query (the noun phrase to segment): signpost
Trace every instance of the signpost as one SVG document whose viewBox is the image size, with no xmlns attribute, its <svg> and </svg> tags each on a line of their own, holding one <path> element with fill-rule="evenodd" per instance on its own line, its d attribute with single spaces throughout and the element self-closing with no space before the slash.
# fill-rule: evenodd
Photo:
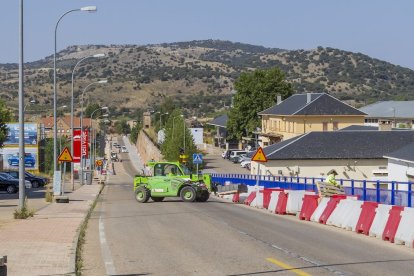
<svg viewBox="0 0 414 276">
<path fill-rule="evenodd" d="M 202 154 L 200 154 L 194 153 L 193 156 L 193 164 L 196 164 L 197 172 L 197 176 L 198 174 L 199 164 L 202 164 L 203 162 L 203 158 Z"/>
<path fill-rule="evenodd" d="M 65 147 L 58 157 L 58 161 L 63 163 L 63 183 L 61 180 L 61 172 L 58 171 L 56 172 L 60 172 L 54 176 L 59 179 L 54 179 L 54 194 L 55 196 L 59 195 L 60 197 L 59 198 L 55 198 L 57 203 L 58 202 L 69 202 L 69 199 L 66 197 L 64 197 L 64 183 L 66 168 L 66 163 L 69 162 L 73 162 L 73 158 L 69 151 L 68 147 Z"/>
<path fill-rule="evenodd" d="M 266 156 L 262 148 L 260 147 L 259 147 L 256 152 L 253 156 L 251 160 L 252 161 L 258 162 L 257 171 L 257 176 L 255 190 L 256 188 L 256 208 L 257 206 L 257 202 L 259 191 L 260 170 L 260 163 L 264 163 L 268 161 Z"/>
</svg>

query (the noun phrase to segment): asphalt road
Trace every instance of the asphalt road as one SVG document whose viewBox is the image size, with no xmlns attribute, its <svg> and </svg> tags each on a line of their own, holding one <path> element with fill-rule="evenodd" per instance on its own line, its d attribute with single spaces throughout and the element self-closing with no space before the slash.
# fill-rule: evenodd
<svg viewBox="0 0 414 276">
<path fill-rule="evenodd" d="M 163 202 L 140 204 L 135 201 L 132 190 L 132 177 L 134 172 L 127 156 L 123 156 L 123 162 L 116 164 L 117 175 L 112 176 L 89 223 L 84 254 L 84 275 L 272 275 L 413 275 L 414 267 L 414 250 L 332 227 L 302 221 L 290 216 L 279 216 L 255 209 L 226 202 L 213 198 L 205 203 L 183 203 L 177 197 Z"/>
</svg>

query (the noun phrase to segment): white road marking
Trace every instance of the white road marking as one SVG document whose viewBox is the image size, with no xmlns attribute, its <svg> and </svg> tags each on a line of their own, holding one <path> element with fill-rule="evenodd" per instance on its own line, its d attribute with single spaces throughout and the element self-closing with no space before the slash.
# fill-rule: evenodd
<svg viewBox="0 0 414 276">
<path fill-rule="evenodd" d="M 102 215 L 104 212 L 104 206 L 102 203 L 101 210 L 101 214 L 99 218 L 99 235 L 101 248 L 101 252 L 103 260 L 105 264 L 106 274 L 109 275 L 117 275 L 114 264 L 112 259 L 110 250 L 106 240 L 105 233 L 104 225 Z"/>
</svg>

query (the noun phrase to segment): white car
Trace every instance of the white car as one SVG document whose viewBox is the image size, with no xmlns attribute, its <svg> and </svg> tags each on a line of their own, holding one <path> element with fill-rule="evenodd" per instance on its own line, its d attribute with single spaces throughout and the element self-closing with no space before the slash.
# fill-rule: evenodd
<svg viewBox="0 0 414 276">
<path fill-rule="evenodd" d="M 246 168 L 246 166 L 251 164 L 251 160 L 245 160 L 247 161 L 242 161 L 240 164 L 242 168 Z"/>
<path fill-rule="evenodd" d="M 122 146 L 121 148 L 121 152 L 124 153 L 128 153 L 128 151 L 126 147 L 127 146 Z"/>
</svg>

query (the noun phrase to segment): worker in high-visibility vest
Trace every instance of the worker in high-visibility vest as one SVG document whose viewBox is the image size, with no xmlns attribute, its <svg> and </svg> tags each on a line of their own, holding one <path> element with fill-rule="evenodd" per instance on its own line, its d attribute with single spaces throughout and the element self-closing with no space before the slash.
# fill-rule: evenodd
<svg viewBox="0 0 414 276">
<path fill-rule="evenodd" d="M 333 169 L 328 172 L 326 181 L 331 184 L 339 188 L 341 187 L 339 183 L 337 182 L 335 178 L 338 174 L 336 171 L 336 170 Z"/>
</svg>

